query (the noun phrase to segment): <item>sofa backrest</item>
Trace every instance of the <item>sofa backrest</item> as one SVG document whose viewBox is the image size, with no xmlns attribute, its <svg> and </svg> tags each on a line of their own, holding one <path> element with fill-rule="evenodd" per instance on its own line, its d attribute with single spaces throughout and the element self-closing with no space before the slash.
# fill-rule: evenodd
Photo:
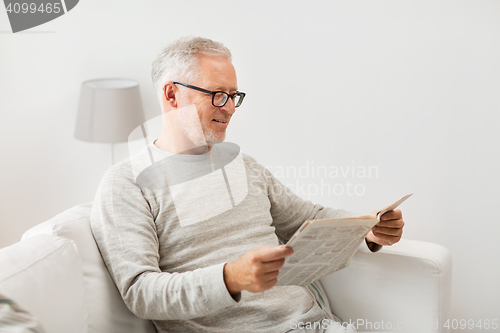
<svg viewBox="0 0 500 333">
<path fill-rule="evenodd" d="M 68 239 L 49 235 L 39 235 L 24 242 L 19 242 L 10 246 L 0 249 L 0 293 L 14 301 L 23 309 L 34 315 L 47 333 L 88 333 L 87 314 L 84 296 L 85 294 L 81 262 L 74 242 Z M 12 328 L 1 326 L 0 331 L 17 332 L 25 332 L 22 327 Z"/>
<path fill-rule="evenodd" d="M 92 235 L 90 227 L 90 214 L 92 203 L 88 202 L 71 208 L 29 230 L 23 235 L 22 239 L 26 240 L 36 235 L 45 234 L 58 236 L 73 240 L 76 244 L 82 262 L 83 278 L 85 289 L 85 297 L 88 314 L 89 333 L 157 333 L 152 321 L 137 318 L 126 306 L 109 274 Z"/>
</svg>

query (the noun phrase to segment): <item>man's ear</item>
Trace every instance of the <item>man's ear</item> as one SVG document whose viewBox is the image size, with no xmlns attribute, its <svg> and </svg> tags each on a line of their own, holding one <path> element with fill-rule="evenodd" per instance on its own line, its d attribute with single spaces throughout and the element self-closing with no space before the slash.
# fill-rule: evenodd
<svg viewBox="0 0 500 333">
<path fill-rule="evenodd" d="M 163 89 L 164 95 L 163 93 L 164 103 L 169 106 L 171 107 L 169 108 L 176 108 L 177 106 L 176 94 L 177 88 L 173 82 L 168 82 L 164 85 Z"/>
</svg>

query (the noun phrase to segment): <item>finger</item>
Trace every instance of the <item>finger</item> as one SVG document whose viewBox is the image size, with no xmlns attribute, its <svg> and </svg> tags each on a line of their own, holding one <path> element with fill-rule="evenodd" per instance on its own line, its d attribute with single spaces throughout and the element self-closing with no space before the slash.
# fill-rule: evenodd
<svg viewBox="0 0 500 333">
<path fill-rule="evenodd" d="M 377 234 L 379 235 L 375 235 L 375 243 L 382 245 L 392 245 L 398 242 L 401 238 L 401 236 L 392 236 L 381 234 Z"/>
<path fill-rule="evenodd" d="M 399 209 L 395 209 L 397 210 L 390 211 L 383 214 L 380 218 L 382 220 L 391 220 L 398 219 L 402 218 L 402 214 L 400 210 Z"/>
<path fill-rule="evenodd" d="M 278 280 L 276 277 L 266 282 L 261 283 L 254 285 L 249 289 L 246 289 L 249 291 L 253 293 L 263 292 L 270 289 L 271 288 L 277 284 Z"/>
<path fill-rule="evenodd" d="M 284 265 L 285 261 L 285 259 L 283 258 L 281 259 L 269 262 L 261 263 L 259 268 L 260 274 L 266 274 L 270 272 L 276 272 Z"/>
<path fill-rule="evenodd" d="M 267 273 L 263 275 L 263 282 L 265 283 L 277 278 L 279 274 L 279 271 L 277 270 L 275 271 L 274 271 Z"/>
<path fill-rule="evenodd" d="M 402 234 L 394 236 L 393 235 L 389 235 L 378 233 L 380 234 L 374 234 L 373 231 L 369 231 L 371 232 L 367 235 L 367 240 L 382 245 L 391 245 L 398 242 L 401 238 Z"/>
<path fill-rule="evenodd" d="M 273 278 L 263 285 L 261 289 L 266 290 L 267 290 L 271 288 L 277 284 L 278 280 L 277 278 Z"/>
<path fill-rule="evenodd" d="M 270 262 L 282 259 L 293 254 L 293 249 L 289 247 L 283 246 L 280 246 L 276 247 L 264 247 L 260 248 L 260 251 L 256 254 L 261 262 L 266 263 L 266 262 Z"/>
<path fill-rule="evenodd" d="M 397 219 L 399 220 L 395 220 L 381 221 L 375 225 L 378 227 L 396 228 L 400 228 L 399 229 L 404 227 L 404 221 L 401 219 Z"/>
<path fill-rule="evenodd" d="M 265 273 L 261 273 L 255 276 L 252 281 L 253 284 L 261 287 L 269 282 L 269 281 L 276 280 L 279 274 L 279 270 L 273 270 L 273 271 Z"/>
<path fill-rule="evenodd" d="M 293 254 L 293 250 L 291 247 L 287 247 L 283 245 L 279 246 L 273 247 L 271 247 L 261 253 L 261 262 L 268 262 L 282 259 L 292 255 Z"/>
<path fill-rule="evenodd" d="M 377 226 L 372 228 L 372 232 L 373 232 L 375 236 L 381 235 L 398 236 L 402 234 L 402 230 L 403 229 L 399 228 L 379 227 Z"/>
</svg>

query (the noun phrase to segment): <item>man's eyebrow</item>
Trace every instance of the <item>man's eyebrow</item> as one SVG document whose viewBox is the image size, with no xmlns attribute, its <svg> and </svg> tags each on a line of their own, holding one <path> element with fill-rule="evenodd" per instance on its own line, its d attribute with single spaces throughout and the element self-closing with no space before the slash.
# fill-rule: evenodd
<svg viewBox="0 0 500 333">
<path fill-rule="evenodd" d="M 220 86 L 216 86 L 214 91 L 225 91 L 224 87 L 225 89 L 225 87 Z M 234 88 L 229 89 L 229 91 L 238 91 L 238 88 L 236 87 Z"/>
</svg>

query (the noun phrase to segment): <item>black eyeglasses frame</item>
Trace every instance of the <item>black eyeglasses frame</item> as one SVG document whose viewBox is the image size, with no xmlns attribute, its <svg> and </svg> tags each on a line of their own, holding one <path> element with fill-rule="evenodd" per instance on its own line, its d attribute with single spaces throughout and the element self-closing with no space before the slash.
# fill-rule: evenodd
<svg viewBox="0 0 500 333">
<path fill-rule="evenodd" d="M 212 95 L 212 105 L 216 107 L 222 107 L 226 104 L 230 96 L 234 103 L 235 96 L 240 96 L 240 99 L 239 99 L 237 104 L 235 104 L 235 108 L 239 107 L 242 103 L 244 98 L 246 95 L 246 93 L 238 91 L 235 93 L 231 95 L 223 91 L 212 91 L 191 85 L 178 82 L 173 82 L 174 84 L 178 84 L 188 88 L 192 89 Z M 215 97 L 217 93 L 223 93 L 225 96 L 221 105 L 216 105 L 214 101 Z"/>
</svg>

